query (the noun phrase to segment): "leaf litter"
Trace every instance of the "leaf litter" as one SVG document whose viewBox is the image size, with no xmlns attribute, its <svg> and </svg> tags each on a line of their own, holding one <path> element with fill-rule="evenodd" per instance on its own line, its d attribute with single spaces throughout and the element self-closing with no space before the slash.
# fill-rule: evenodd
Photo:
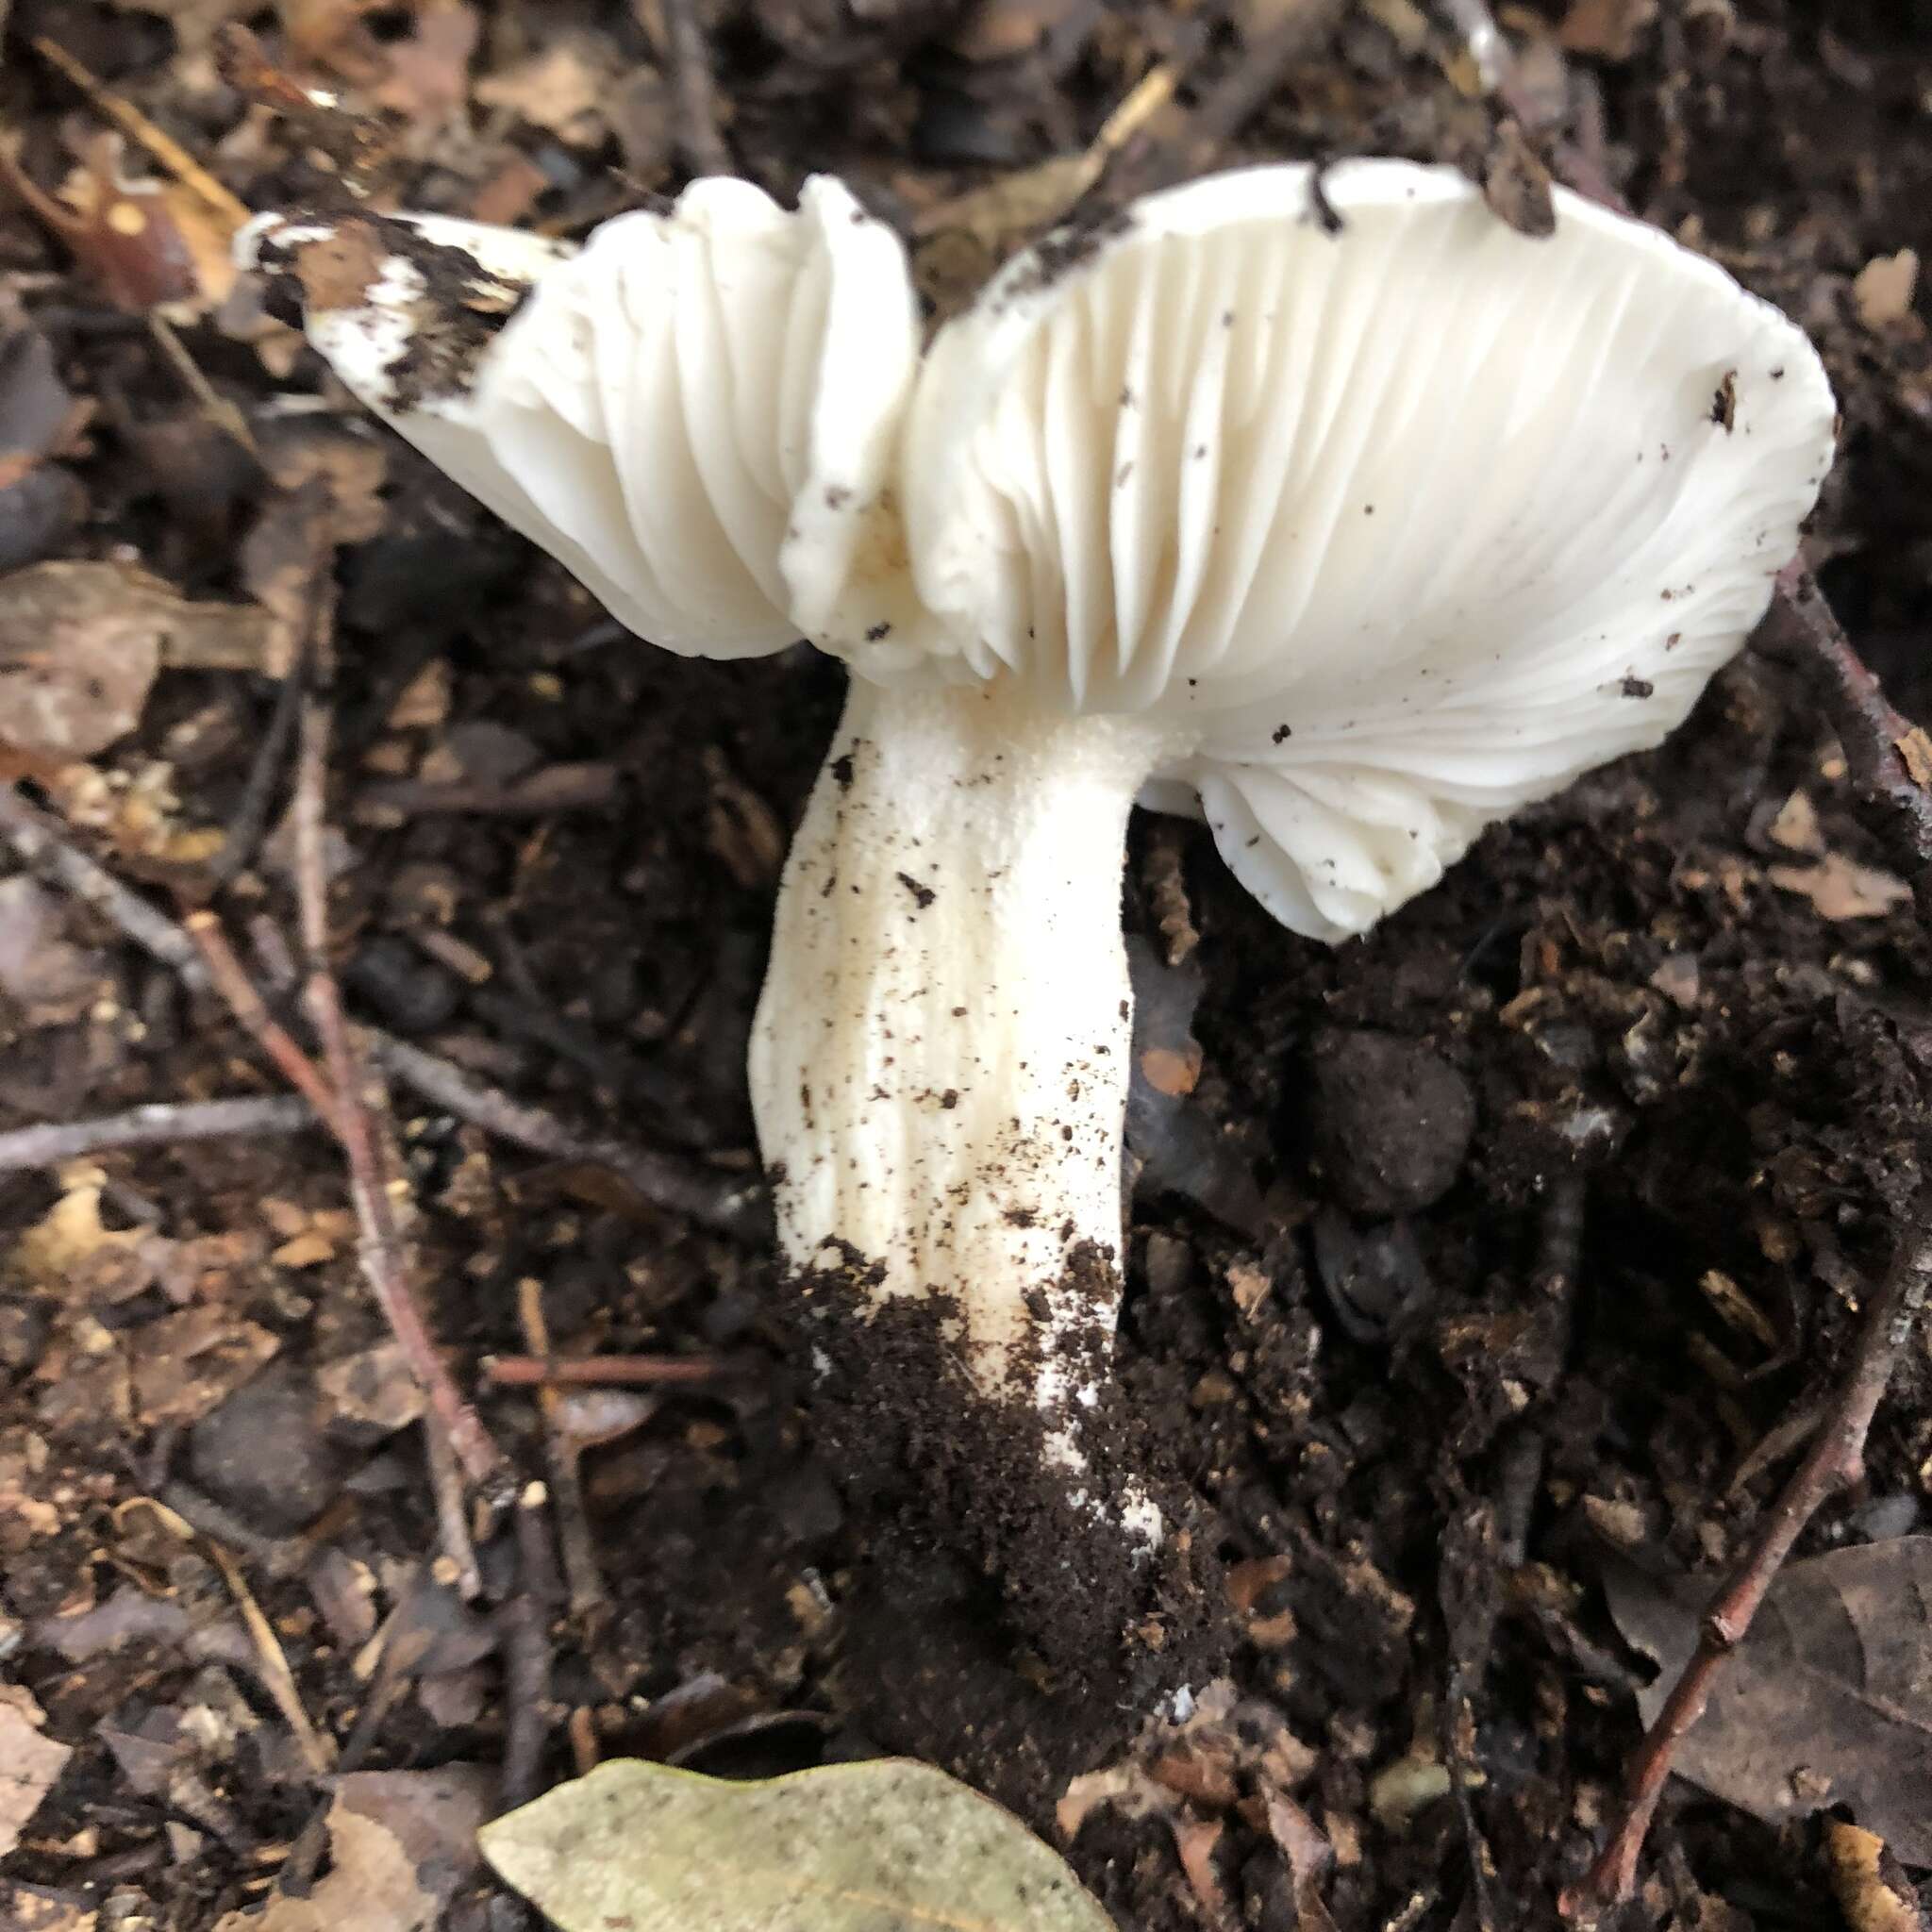
<svg viewBox="0 0 1932 1932">
<path fill-rule="evenodd" d="M 1932 1537 L 1913 1536 L 1836 1550 L 1792 1564 L 1774 1582 L 1747 1640 L 1727 1662 L 1702 1719 L 1678 1752 L 1676 1770 L 1707 1790 L 1773 1824 L 1841 1807 L 1909 1865 L 1932 1866 Z M 1604 1578 L 1612 1612 L 1625 1639 L 1657 1661 L 1659 1674 L 1637 1700 L 1646 1723 L 1656 1716 L 1672 1680 L 1695 1647 L 1702 1591 L 1655 1581 L 1626 1562 L 1610 1564 Z"/>
<path fill-rule="evenodd" d="M 887 1927 L 913 1923 L 960 1932 L 1111 1932 L 1109 1920 L 1059 1857 L 1000 1807 L 934 1767 L 902 1758 L 824 1767 L 761 1782 L 733 1783 L 640 1760 L 613 1760 L 483 1828 L 480 1844 L 493 1868 L 565 1932 L 607 1932 L 622 1924 L 641 1932 L 761 1932 L 780 1924 L 791 1932 L 884 1932 Z"/>
</svg>

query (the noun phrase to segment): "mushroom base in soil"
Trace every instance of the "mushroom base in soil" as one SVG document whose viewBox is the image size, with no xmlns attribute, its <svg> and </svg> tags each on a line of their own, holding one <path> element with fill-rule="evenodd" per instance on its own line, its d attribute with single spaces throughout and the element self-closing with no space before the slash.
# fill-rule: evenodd
<svg viewBox="0 0 1932 1932">
<path fill-rule="evenodd" d="M 1168 746 L 1168 729 L 1142 718 L 1041 714 L 995 686 L 900 690 L 856 681 L 786 867 L 749 1066 L 761 1145 L 784 1152 L 774 1181 L 781 1246 L 819 1285 L 820 1315 L 828 1283 L 846 1283 L 844 1338 L 805 1331 L 821 1356 L 841 1346 L 863 1359 L 869 1322 L 908 1298 L 943 1311 L 928 1331 L 937 1355 L 919 1380 L 929 1391 L 950 1376 L 966 1401 L 1000 1411 L 1005 1481 L 1043 1484 L 1037 1509 L 1107 1547 L 1109 1567 L 1142 1562 L 1161 1542 L 1162 1518 L 1136 1475 L 1117 1470 L 1103 1401 L 1122 1296 L 1122 1160 L 1133 1012 L 1120 912 L 1128 810 Z"/>
<path fill-rule="evenodd" d="M 924 346 L 903 247 L 839 182 L 808 179 L 791 212 L 742 181 L 696 181 L 669 211 L 621 215 L 576 250 L 441 217 L 260 218 L 242 244 L 354 393 L 513 525 L 555 554 L 643 640 L 693 656 L 770 654 L 803 636 L 850 667 L 851 698 L 787 867 L 751 1060 L 755 1109 L 825 1414 L 858 1463 L 904 1460 L 1062 1659 L 1106 1657 L 1191 1560 L 1184 1525 L 1150 1493 L 1108 1372 L 1121 1291 L 1121 1147 L 1132 1017 L 1119 917 L 1124 822 L 1142 787 L 1197 794 L 1228 867 L 1287 928 L 1328 944 L 1358 935 L 1440 877 L 1487 824 L 1672 730 L 1761 615 L 1832 458 L 1834 401 L 1815 351 L 1790 321 L 1667 236 L 1557 191 L 1553 235 L 1517 234 L 1453 171 L 1363 159 L 1245 169 L 1146 199 L 1090 234 L 1053 237 L 1014 259 Z"/>
</svg>

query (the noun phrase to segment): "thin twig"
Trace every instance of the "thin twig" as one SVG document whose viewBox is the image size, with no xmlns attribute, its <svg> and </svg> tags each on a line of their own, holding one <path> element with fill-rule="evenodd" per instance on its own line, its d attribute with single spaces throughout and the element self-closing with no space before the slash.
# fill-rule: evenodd
<svg viewBox="0 0 1932 1932">
<path fill-rule="evenodd" d="M 68 49 L 47 36 L 36 35 L 30 42 L 37 53 L 69 80 L 102 116 L 143 148 L 233 231 L 248 222 L 252 211 L 177 142 L 131 104 L 109 92 Z"/>
<path fill-rule="evenodd" d="M 370 1033 L 371 1054 L 395 1077 L 425 1098 L 491 1133 L 554 1158 L 607 1168 L 646 1200 L 741 1241 L 758 1242 L 770 1236 L 769 1207 L 762 1182 L 733 1175 L 713 1174 L 693 1164 L 620 1141 L 579 1137 L 549 1111 L 514 1099 L 478 1081 L 450 1062 L 389 1034 Z"/>
<path fill-rule="evenodd" d="M 31 869 L 93 908 L 148 953 L 172 967 L 192 990 L 207 990 L 210 980 L 194 944 L 183 927 L 63 839 L 58 823 L 30 803 L 16 786 L 0 789 L 0 832 Z"/>
<path fill-rule="evenodd" d="M 158 309 L 147 316 L 151 336 L 171 366 L 211 425 L 229 437 L 249 456 L 259 461 L 261 451 L 245 415 L 234 402 L 222 396 L 196 363 L 174 327 Z"/>
<path fill-rule="evenodd" d="M 318 1124 L 312 1107 L 298 1095 L 277 1095 L 139 1106 L 121 1113 L 81 1121 L 38 1124 L 0 1134 L 0 1172 L 40 1168 L 111 1149 L 231 1137 L 293 1133 Z"/>
<path fill-rule="evenodd" d="M 551 1611 L 561 1596 L 544 1519 L 548 1496 L 543 1485 L 532 1482 L 520 1493 L 514 1514 L 519 1564 L 516 1591 L 497 1612 L 505 1660 L 506 1735 L 502 1784 L 503 1808 L 512 1808 L 536 1797 L 541 1781 L 541 1760 L 554 1719 L 550 1698 L 552 1650 L 549 1627 Z"/>
<path fill-rule="evenodd" d="M 253 858 L 267 830 L 276 781 L 283 770 L 299 718 L 301 699 L 307 684 L 307 631 L 282 681 L 268 726 L 261 739 L 238 804 L 225 827 L 224 842 L 209 867 L 210 883 L 216 891 L 230 883 Z"/>
<path fill-rule="evenodd" d="M 673 96 L 673 126 L 675 141 L 689 169 L 699 175 L 729 175 L 736 172 L 732 156 L 720 131 L 715 91 L 708 50 L 693 0 L 663 0 L 662 8 Z"/>
<path fill-rule="evenodd" d="M 1780 574 L 1774 603 L 1753 640 L 1754 648 L 1765 658 L 1798 674 L 1813 692 L 1841 746 L 1851 778 L 1862 800 L 1874 810 L 1892 843 L 1909 857 L 1907 870 L 1922 916 L 1932 920 L 1932 740 L 1897 711 L 1846 637 L 1810 574 L 1795 563 Z"/>
<path fill-rule="evenodd" d="M 713 1382 L 730 1374 L 730 1364 L 717 1357 L 623 1355 L 571 1357 L 527 1355 L 490 1357 L 482 1364 L 485 1378 L 499 1386 L 661 1386 L 666 1384 Z"/>
<path fill-rule="evenodd" d="M 769 1202 L 761 1181 L 722 1174 L 625 1141 L 580 1137 L 546 1109 L 521 1102 L 466 1074 L 455 1064 L 375 1028 L 365 1035 L 370 1055 L 392 1075 L 428 1101 L 502 1139 L 554 1158 L 607 1168 L 642 1199 L 747 1243 L 760 1244 L 771 1237 Z M 170 967 L 192 991 L 215 990 L 209 964 L 186 927 L 136 892 L 62 836 L 66 829 L 13 788 L 0 788 L 0 833 L 33 871 L 94 908 L 142 949 Z M 244 970 L 226 989 L 267 1012 Z M 318 1073 L 319 1092 L 333 1108 L 333 1094 Z M 218 948 L 226 942 L 218 922 L 210 927 Z M 276 1061 L 287 1075 L 298 1062 Z M 224 966 L 234 958 L 232 945 L 226 946 Z"/>
<path fill-rule="evenodd" d="M 1623 1808 L 1605 1848 L 1581 1882 L 1564 1893 L 1560 1907 L 1567 1917 L 1629 1898 L 1634 1888 L 1638 1857 L 1678 1744 L 1701 1718 L 1724 1658 L 1743 1641 L 1767 1592 L 1802 1531 L 1831 1492 L 1863 1474 L 1863 1450 L 1871 1424 L 1932 1283 L 1932 1232 L 1920 1224 L 1914 1229 L 1865 1316 L 1849 1373 L 1810 1451 L 1761 1523 L 1744 1561 L 1704 1615 L 1698 1644 L 1630 1763 Z"/>
<path fill-rule="evenodd" d="M 470 1480 L 486 1492 L 499 1488 L 508 1466 L 502 1454 L 445 1368 L 411 1287 L 392 1200 L 386 1187 L 358 1058 L 329 961 L 323 801 L 330 717 L 325 699 L 311 692 L 302 707 L 293 809 L 296 882 L 302 941 L 309 966 L 304 1001 L 323 1048 L 336 1099 L 334 1125 L 348 1163 L 352 1197 L 360 1228 L 359 1257 L 365 1276 L 427 1401 Z M 333 594 L 332 581 L 322 572 L 314 593 L 325 602 Z"/>
<path fill-rule="evenodd" d="M 558 1393 L 549 1382 L 536 1384 L 538 1406 L 543 1421 L 558 1542 L 568 1590 L 571 1614 L 579 1624 L 593 1623 L 608 1613 L 610 1602 L 597 1562 L 583 1495 L 578 1449 L 560 1425 Z M 526 1347 L 540 1360 L 550 1357 L 550 1340 L 542 1304 L 541 1283 L 527 1275 L 517 1283 L 519 1323 Z"/>
<path fill-rule="evenodd" d="M 1284 74 L 1334 28 L 1343 9 L 1340 0 L 1289 0 L 1266 28 L 1254 35 L 1223 77 L 1191 105 L 1172 104 L 1151 118 L 1149 125 L 1126 142 L 1101 183 L 1099 191 L 1113 206 L 1209 171 L 1219 164 L 1229 142 L 1277 92 Z"/>
<path fill-rule="evenodd" d="M 336 1090 L 302 1046 L 273 1015 L 238 958 L 216 915 L 204 909 L 188 914 L 183 927 L 199 950 L 208 979 L 236 1020 L 258 1044 L 316 1113 L 340 1135 Z"/>
<path fill-rule="evenodd" d="M 442 1553 L 455 1572 L 454 1587 L 463 1601 L 474 1602 L 482 1592 L 482 1579 L 469 1523 L 460 1467 L 450 1445 L 449 1437 L 432 1413 L 422 1418 L 422 1430 Z"/>
</svg>

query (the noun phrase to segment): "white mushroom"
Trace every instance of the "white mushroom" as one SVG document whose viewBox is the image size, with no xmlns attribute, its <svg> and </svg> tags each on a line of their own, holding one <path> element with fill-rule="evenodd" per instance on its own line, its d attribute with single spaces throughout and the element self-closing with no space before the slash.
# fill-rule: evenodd
<svg viewBox="0 0 1932 1932">
<path fill-rule="evenodd" d="M 1196 791 L 1229 866 L 1285 925 L 1328 942 L 1360 933 L 1438 878 L 1486 824 L 1673 729 L 1761 614 L 1831 458 L 1834 403 L 1817 356 L 1791 323 L 1665 236 L 1559 192 L 1554 238 L 1516 234 L 1450 171 L 1361 160 L 1324 175 L 1339 233 L 1317 220 L 1309 168 L 1275 166 L 1207 178 L 1019 257 L 933 343 L 915 382 L 904 260 L 825 181 L 789 217 L 745 188 L 698 183 L 672 217 L 625 216 L 570 264 L 544 270 L 460 395 L 400 415 L 359 339 L 310 313 L 310 331 L 364 395 L 658 643 L 722 654 L 774 647 L 796 628 L 853 664 L 849 704 L 788 863 L 750 1062 L 785 1254 L 804 1273 L 843 1266 L 869 1314 L 941 1296 L 974 1402 L 998 1411 L 1062 1525 L 1158 1541 L 1153 1507 L 1095 1446 L 1120 1294 L 1121 1157 L 1132 1012 L 1119 919 L 1124 825 L 1137 793 Z"/>
<path fill-rule="evenodd" d="M 865 632 L 890 623 L 908 592 L 891 491 L 898 425 L 917 365 L 915 309 L 899 242 L 830 177 L 814 177 L 791 214 L 747 182 L 725 179 L 694 182 L 669 214 L 637 211 L 603 225 L 581 251 L 513 231 L 437 216 L 359 217 L 335 223 L 259 216 L 242 237 L 243 260 L 293 280 L 309 339 L 355 393 L 503 519 L 560 558 L 628 627 L 679 654 L 729 658 L 775 652 L 809 633 L 885 668 L 900 650 L 869 645 Z"/>
<path fill-rule="evenodd" d="M 1359 933 L 1436 880 L 1485 825 L 1610 758 L 1660 741 L 1759 617 L 1830 459 L 1834 405 L 1817 356 L 1788 320 L 1658 232 L 1560 193 L 1556 236 L 1530 241 L 1496 221 L 1460 176 L 1396 162 L 1357 162 L 1324 177 L 1342 232 L 1324 231 L 1301 166 L 1223 175 L 1145 201 L 1080 251 L 1061 241 L 1018 258 L 933 343 L 916 392 L 903 461 L 908 553 L 922 597 L 974 682 L 917 691 L 853 681 L 846 715 L 791 853 L 751 1065 L 763 1146 L 782 1163 L 780 1233 L 800 1262 L 836 1240 L 884 1265 L 878 1294 L 954 1293 L 989 1396 L 1022 1386 L 1049 1417 L 1049 1450 L 1077 1461 L 1082 1412 L 1095 1402 L 1118 1305 L 1119 1178 L 1131 1008 L 1117 910 L 1127 808 L 1150 777 L 1196 788 L 1229 866 L 1285 925 L 1330 942 Z"/>
</svg>

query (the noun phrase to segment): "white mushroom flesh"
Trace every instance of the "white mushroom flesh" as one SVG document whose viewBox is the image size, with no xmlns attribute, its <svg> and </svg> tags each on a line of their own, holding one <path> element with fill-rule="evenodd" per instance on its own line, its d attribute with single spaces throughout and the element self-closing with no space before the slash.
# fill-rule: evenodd
<svg viewBox="0 0 1932 1932">
<path fill-rule="evenodd" d="M 606 223 L 580 252 L 499 228 L 426 215 L 361 224 L 373 274 L 318 300 L 300 251 L 322 237 L 356 237 L 358 226 L 258 220 L 245 240 L 250 258 L 275 265 L 291 260 L 308 287 L 307 333 L 358 396 L 513 526 L 561 558 L 629 628 L 675 652 L 723 658 L 772 653 L 810 633 L 890 669 L 910 603 L 891 489 L 899 425 L 917 362 L 915 309 L 898 241 L 830 177 L 814 177 L 791 214 L 747 182 L 695 182 L 668 215 L 639 210 Z M 512 313 L 480 353 L 433 358 L 429 380 L 415 373 L 427 342 L 464 319 L 464 287 Z"/>
</svg>

